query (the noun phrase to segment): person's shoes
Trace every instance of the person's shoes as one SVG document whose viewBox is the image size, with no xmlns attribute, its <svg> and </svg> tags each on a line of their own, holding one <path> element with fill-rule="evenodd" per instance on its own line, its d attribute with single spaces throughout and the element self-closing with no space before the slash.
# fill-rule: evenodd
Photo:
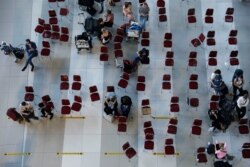
<svg viewBox="0 0 250 167">
<path fill-rule="evenodd" d="M 23 68 L 22 71 L 25 71 L 26 68 Z"/>
<path fill-rule="evenodd" d="M 54 114 L 51 114 L 50 118 L 49 119 L 51 120 L 53 118 Z"/>
<path fill-rule="evenodd" d="M 41 115 L 41 117 L 48 117 L 45 115 Z"/>
<path fill-rule="evenodd" d="M 34 65 L 31 69 L 32 73 L 34 70 Z"/>
</svg>

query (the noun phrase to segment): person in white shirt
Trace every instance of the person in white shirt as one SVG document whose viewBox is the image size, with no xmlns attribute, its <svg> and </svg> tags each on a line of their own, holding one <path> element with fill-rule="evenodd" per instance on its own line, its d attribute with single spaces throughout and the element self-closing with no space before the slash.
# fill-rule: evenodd
<svg viewBox="0 0 250 167">
<path fill-rule="evenodd" d="M 239 120 L 245 116 L 246 112 L 246 107 L 248 106 L 249 102 L 249 97 L 248 99 L 249 94 L 247 90 L 243 90 L 242 92 L 242 96 L 239 97 L 237 101 L 236 110 L 238 114 L 238 118 Z"/>
<path fill-rule="evenodd" d="M 30 122 L 30 118 L 37 120 L 39 119 L 36 115 L 35 117 L 34 109 L 32 105 L 30 105 L 32 104 L 24 101 L 20 104 L 20 112 L 23 117 L 24 117 L 27 122 Z"/>
</svg>

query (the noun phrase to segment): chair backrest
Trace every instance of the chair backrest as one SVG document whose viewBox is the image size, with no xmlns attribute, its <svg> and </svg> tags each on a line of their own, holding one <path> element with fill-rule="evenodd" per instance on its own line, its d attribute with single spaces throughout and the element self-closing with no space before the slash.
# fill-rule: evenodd
<svg viewBox="0 0 250 167">
<path fill-rule="evenodd" d="M 200 40 L 201 44 L 205 39 L 206 38 L 204 34 L 202 33 L 201 33 L 198 38 Z"/>
</svg>

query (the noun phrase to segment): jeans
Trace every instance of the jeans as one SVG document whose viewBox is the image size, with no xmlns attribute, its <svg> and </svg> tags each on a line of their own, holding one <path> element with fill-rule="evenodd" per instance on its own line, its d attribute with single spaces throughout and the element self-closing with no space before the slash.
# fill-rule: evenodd
<svg viewBox="0 0 250 167">
<path fill-rule="evenodd" d="M 38 56 L 38 54 L 37 50 L 29 53 L 28 54 L 28 60 L 27 58 L 26 63 L 22 70 L 24 71 L 27 67 L 29 63 L 32 67 L 32 71 L 34 68 L 34 63 L 33 65 L 32 60 L 33 58 Z"/>
<path fill-rule="evenodd" d="M 148 16 L 140 16 L 140 20 L 139 18 L 140 22 L 140 24 L 143 31 L 145 28 L 146 21 L 148 20 Z"/>
</svg>

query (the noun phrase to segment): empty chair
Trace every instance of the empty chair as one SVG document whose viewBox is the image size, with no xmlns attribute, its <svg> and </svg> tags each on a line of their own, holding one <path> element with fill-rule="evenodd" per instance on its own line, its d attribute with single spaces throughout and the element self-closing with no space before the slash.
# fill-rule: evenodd
<svg viewBox="0 0 250 167">
<path fill-rule="evenodd" d="M 118 85 L 120 87 L 125 89 L 126 92 L 126 87 L 128 86 L 129 76 L 129 74 L 125 72 L 124 72 L 121 79 L 119 80 Z"/>
<path fill-rule="evenodd" d="M 189 78 L 190 81 L 197 81 L 198 79 L 198 75 L 196 74 L 191 74 Z"/>
<path fill-rule="evenodd" d="M 120 35 L 116 35 L 114 38 L 114 42 L 119 42 L 120 44 L 123 40 L 123 37 Z"/>
<path fill-rule="evenodd" d="M 62 99 L 61 101 L 62 105 L 61 110 L 61 114 L 65 115 L 69 115 L 71 112 L 70 101 L 67 99 Z"/>
<path fill-rule="evenodd" d="M 89 89 L 90 93 L 90 97 L 92 102 L 100 100 L 100 96 L 98 92 L 97 86 L 95 84 L 94 86 L 90 86 Z"/>
<path fill-rule="evenodd" d="M 61 75 L 60 78 L 61 78 L 60 89 L 61 90 L 68 90 L 69 88 L 69 82 L 68 75 Z"/>
<path fill-rule="evenodd" d="M 179 101 L 179 97 L 177 96 L 172 96 L 170 102 L 173 103 L 178 103 Z"/>
<path fill-rule="evenodd" d="M 81 76 L 79 75 L 73 75 L 73 82 L 71 86 L 72 91 L 80 91 L 81 89 L 82 84 L 81 83 Z"/>
<path fill-rule="evenodd" d="M 234 19 L 233 16 L 234 12 L 234 8 L 228 7 L 230 8 L 227 8 L 224 21 L 228 23 L 232 23 Z"/>
<path fill-rule="evenodd" d="M 167 133 L 170 134 L 176 134 L 177 132 L 177 127 L 174 125 L 168 125 Z"/>
<path fill-rule="evenodd" d="M 45 20 L 41 18 L 38 18 L 38 24 L 43 26 L 45 24 Z"/>
<path fill-rule="evenodd" d="M 228 57 L 233 58 L 238 57 L 238 50 L 233 50 L 230 52 L 230 56 Z"/>
<path fill-rule="evenodd" d="M 215 46 L 216 44 L 216 42 L 214 38 L 215 36 L 215 31 L 208 31 L 207 36 L 207 46 Z"/>
<path fill-rule="evenodd" d="M 147 128 L 152 127 L 152 122 L 151 121 L 147 121 L 145 122 L 144 123 L 144 128 Z"/>
<path fill-rule="evenodd" d="M 216 58 L 217 56 L 217 51 L 213 51 L 215 50 L 211 51 L 210 50 L 208 57 L 211 58 Z"/>
<path fill-rule="evenodd" d="M 157 0 L 157 7 L 165 7 L 165 1 L 163 0 Z"/>
<path fill-rule="evenodd" d="M 42 41 L 42 46 L 45 48 L 50 48 L 50 43 L 47 41 Z"/>
<path fill-rule="evenodd" d="M 50 10 L 48 11 L 49 17 L 56 17 L 57 15 L 55 10 Z"/>
<path fill-rule="evenodd" d="M 52 25 L 52 31 L 59 32 L 60 32 L 60 30 L 59 26 L 55 24 L 56 25 Z"/>
<path fill-rule="evenodd" d="M 118 119 L 118 125 L 117 132 L 126 132 L 127 130 L 127 117 L 123 116 L 119 116 Z"/>
<path fill-rule="evenodd" d="M 207 157 L 205 153 L 197 153 L 196 158 L 196 163 L 207 163 Z"/>
<path fill-rule="evenodd" d="M 61 17 L 62 20 L 62 16 L 66 16 L 64 17 L 68 16 L 69 12 L 70 11 L 66 8 L 60 8 L 59 14 Z"/>
<path fill-rule="evenodd" d="M 190 107 L 196 108 L 196 112 L 199 105 L 199 99 L 197 98 L 188 98 L 189 103 L 188 103 Z"/>
<path fill-rule="evenodd" d="M 113 86 L 107 86 L 107 87 L 106 91 L 109 92 L 115 92 L 115 87 Z"/>
<path fill-rule="evenodd" d="M 191 44 L 195 47 L 197 47 L 201 45 L 204 41 L 206 37 L 205 36 L 203 33 L 201 33 L 198 38 L 196 38 L 191 40 Z"/>
<path fill-rule="evenodd" d="M 214 9 L 210 8 L 209 7 L 206 11 L 205 16 L 205 23 L 209 24 L 213 24 L 213 15 Z"/>
<path fill-rule="evenodd" d="M 117 35 L 124 36 L 124 29 L 122 28 L 117 28 L 116 33 Z"/>
<path fill-rule="evenodd" d="M 64 34 L 69 34 L 69 32 L 68 27 L 61 27 L 61 33 Z"/>
<path fill-rule="evenodd" d="M 173 143 L 173 138 L 169 138 L 165 139 L 165 145 L 172 145 Z"/>
<path fill-rule="evenodd" d="M 175 153 L 175 151 L 174 146 L 170 145 L 166 145 L 165 148 L 165 155 L 174 155 Z"/>
<path fill-rule="evenodd" d="M 122 43 L 117 42 L 115 43 L 114 44 L 114 50 L 121 50 L 122 49 L 121 44 Z"/>
<path fill-rule="evenodd" d="M 145 83 L 145 76 L 139 76 L 137 77 L 137 81 L 136 90 L 139 91 L 145 91 L 146 86 Z"/>
<path fill-rule="evenodd" d="M 159 23 L 166 22 L 167 22 L 167 15 L 166 14 L 162 14 L 160 15 L 159 16 Z"/>
<path fill-rule="evenodd" d="M 158 13 L 159 15 L 166 14 L 166 8 L 164 7 L 159 7 L 158 9 Z"/>
<path fill-rule="evenodd" d="M 35 95 L 34 94 L 34 90 L 32 86 L 25 86 L 25 90 L 24 101 L 33 102 L 34 100 Z"/>
<path fill-rule="evenodd" d="M 177 125 L 178 124 L 178 120 L 174 118 L 172 118 L 169 120 L 169 124 L 172 125 Z"/>
<path fill-rule="evenodd" d="M 49 24 L 53 25 L 54 24 L 58 24 L 58 19 L 56 17 L 53 17 L 49 18 Z"/>
<path fill-rule="evenodd" d="M 44 27 L 41 25 L 37 25 L 35 29 L 35 32 L 41 34 L 44 32 Z"/>
<path fill-rule="evenodd" d="M 60 36 L 60 40 L 59 38 L 60 42 L 68 42 L 69 40 L 69 36 L 66 34 L 61 34 Z"/>
<path fill-rule="evenodd" d="M 114 51 L 115 58 L 122 57 L 123 57 L 123 51 L 120 49 Z"/>
<path fill-rule="evenodd" d="M 82 98 L 79 96 L 74 96 L 74 101 L 71 107 L 72 112 L 73 111 L 78 112 L 81 110 L 82 106 L 81 102 L 82 104 Z"/>
<path fill-rule="evenodd" d="M 143 39 L 142 37 L 141 42 L 141 46 L 142 46 L 146 47 L 150 45 L 150 40 L 148 39 Z"/>
<path fill-rule="evenodd" d="M 54 40 L 60 40 L 60 33 L 58 32 L 52 32 L 51 35 L 51 39 Z"/>
<path fill-rule="evenodd" d="M 209 58 L 208 61 L 208 66 L 217 66 L 217 59 L 215 58 Z"/>
<path fill-rule="evenodd" d="M 166 40 L 172 40 L 172 33 L 165 33 L 164 38 Z"/>
<path fill-rule="evenodd" d="M 144 149 L 149 150 L 153 150 L 154 148 L 154 141 L 150 140 L 145 140 L 144 145 Z"/>
<path fill-rule="evenodd" d="M 50 53 L 50 49 L 48 48 L 42 48 L 40 55 L 43 57 L 49 57 L 51 59 Z"/>
<path fill-rule="evenodd" d="M 125 153 L 125 154 L 129 159 L 133 158 L 136 154 L 136 152 L 134 148 L 130 146 L 129 142 L 125 142 L 127 143 L 123 144 L 122 148 Z"/>
</svg>

